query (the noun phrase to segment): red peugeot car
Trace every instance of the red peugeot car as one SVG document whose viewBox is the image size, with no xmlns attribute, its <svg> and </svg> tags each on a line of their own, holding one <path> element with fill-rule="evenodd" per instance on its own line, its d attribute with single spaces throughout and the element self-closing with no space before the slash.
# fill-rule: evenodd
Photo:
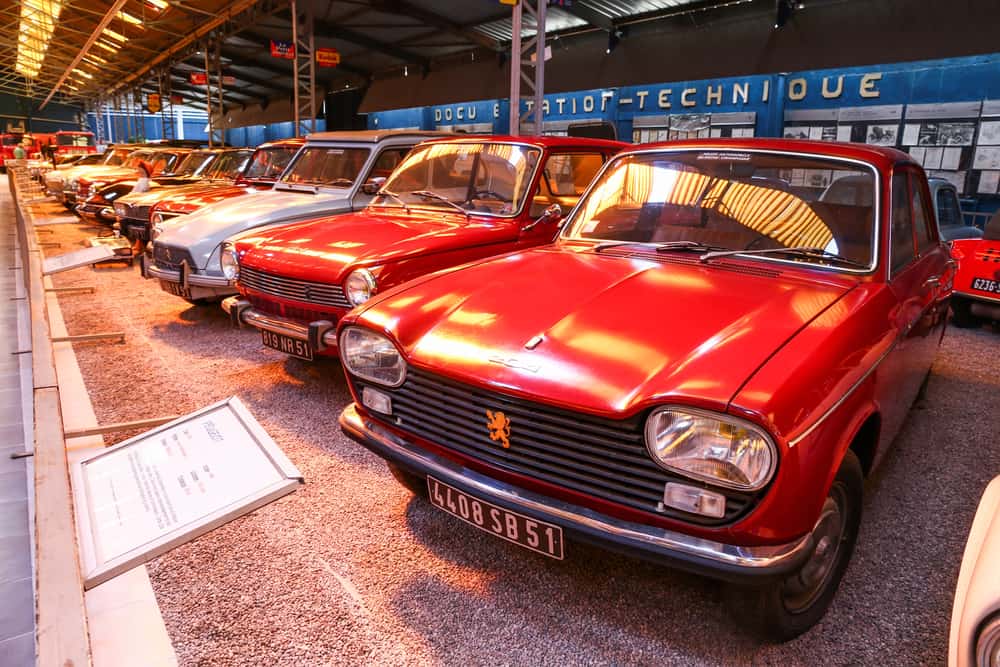
<svg viewBox="0 0 1000 667">
<path fill-rule="evenodd" d="M 952 254 L 959 264 L 952 303 L 953 323 L 959 327 L 977 327 L 984 321 L 1000 321 L 1000 211 L 987 222 L 982 239 L 962 239 L 954 241 L 952 247 Z"/>
<path fill-rule="evenodd" d="M 392 173 L 369 186 L 376 197 L 359 212 L 286 225 L 244 236 L 222 248 L 222 270 L 235 279 L 240 295 L 221 302 L 235 322 L 261 329 L 263 345 L 309 360 L 316 354 L 336 354 L 335 323 L 349 310 L 379 292 L 424 274 L 486 257 L 553 241 L 563 211 L 572 208 L 604 162 L 626 145 L 615 141 L 564 137 L 471 137 L 428 141 L 414 148 Z"/>
<path fill-rule="evenodd" d="M 269 189 L 273 186 L 293 156 L 306 141 L 301 138 L 291 138 L 261 144 L 256 150 L 240 176 L 231 184 L 212 184 L 195 191 L 166 195 L 152 207 L 150 221 L 153 226 L 165 220 L 192 213 L 203 207 L 229 198 L 241 196 L 255 190 Z"/>
<path fill-rule="evenodd" d="M 355 402 L 340 417 L 344 433 L 387 460 L 396 477 L 436 506 L 481 530 L 559 560 L 579 539 L 731 582 L 739 622 L 772 639 L 788 640 L 815 624 L 828 608 L 851 556 L 861 518 L 863 479 L 880 462 L 928 375 L 945 326 L 953 266 L 938 236 L 924 170 L 902 151 L 858 145 L 776 140 L 706 140 L 640 147 L 612 159 L 580 201 L 555 244 L 496 257 L 416 280 L 368 300 L 339 321 L 339 350 Z M 837 184 L 841 178 L 857 185 L 849 198 Z"/>
</svg>

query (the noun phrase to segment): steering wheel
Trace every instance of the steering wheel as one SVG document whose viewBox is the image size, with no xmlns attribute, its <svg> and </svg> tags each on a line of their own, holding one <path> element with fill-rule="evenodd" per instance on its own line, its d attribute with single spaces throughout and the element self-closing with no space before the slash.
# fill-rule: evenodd
<svg viewBox="0 0 1000 667">
<path fill-rule="evenodd" d="M 492 190 L 487 189 L 483 190 L 478 190 L 473 192 L 471 199 L 493 199 L 499 201 L 507 201 L 507 198 L 503 195 Z"/>
</svg>

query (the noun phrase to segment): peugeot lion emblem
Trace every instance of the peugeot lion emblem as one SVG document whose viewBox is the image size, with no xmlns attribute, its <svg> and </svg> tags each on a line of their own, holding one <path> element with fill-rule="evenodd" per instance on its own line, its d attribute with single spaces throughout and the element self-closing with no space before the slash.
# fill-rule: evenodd
<svg viewBox="0 0 1000 667">
<path fill-rule="evenodd" d="M 500 441 L 502 447 L 506 449 L 510 447 L 511 421 L 503 412 L 499 411 L 494 412 L 487 409 L 486 412 L 487 424 L 491 441 Z"/>
</svg>

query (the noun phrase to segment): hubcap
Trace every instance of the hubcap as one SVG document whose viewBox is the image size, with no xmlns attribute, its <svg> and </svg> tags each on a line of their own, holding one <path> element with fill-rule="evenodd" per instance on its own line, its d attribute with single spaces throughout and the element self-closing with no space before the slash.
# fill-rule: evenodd
<svg viewBox="0 0 1000 667">
<path fill-rule="evenodd" d="M 842 508 L 845 499 L 843 489 L 835 485 L 825 502 L 819 519 L 812 533 L 814 548 L 810 558 L 798 572 L 787 579 L 782 586 L 782 597 L 786 607 L 790 612 L 797 613 L 805 610 L 820 596 L 836 567 L 842 546 L 845 523 Z"/>
</svg>

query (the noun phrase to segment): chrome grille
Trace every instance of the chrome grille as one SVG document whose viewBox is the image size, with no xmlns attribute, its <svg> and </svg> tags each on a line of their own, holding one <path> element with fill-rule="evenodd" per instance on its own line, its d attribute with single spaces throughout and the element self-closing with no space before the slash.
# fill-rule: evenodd
<svg viewBox="0 0 1000 667">
<path fill-rule="evenodd" d="M 177 248 L 154 242 L 153 247 L 153 260 L 155 265 L 163 269 L 174 271 L 179 271 L 181 266 L 181 262 L 186 260 L 190 268 L 194 269 L 195 265 L 188 250 L 181 248 Z"/>
<path fill-rule="evenodd" d="M 265 294 L 299 302 L 348 310 L 352 308 L 340 286 L 332 284 L 302 280 L 275 275 L 245 266 L 241 266 L 238 281 L 239 285 Z"/>
<path fill-rule="evenodd" d="M 349 377 L 359 396 L 366 385 L 392 396 L 392 416 L 380 416 L 397 428 L 464 455 L 510 472 L 632 508 L 703 525 L 719 525 L 734 521 L 748 512 L 759 496 L 719 489 L 727 498 L 725 516 L 720 520 L 660 507 L 665 483 L 672 481 L 698 486 L 702 485 L 665 470 L 653 462 L 646 450 L 643 433 L 645 413 L 626 420 L 613 420 L 560 409 L 460 383 L 410 367 L 403 385 L 395 389 L 370 384 L 354 376 Z M 510 420 L 510 448 L 490 439 L 486 410 L 503 412 Z"/>
</svg>

